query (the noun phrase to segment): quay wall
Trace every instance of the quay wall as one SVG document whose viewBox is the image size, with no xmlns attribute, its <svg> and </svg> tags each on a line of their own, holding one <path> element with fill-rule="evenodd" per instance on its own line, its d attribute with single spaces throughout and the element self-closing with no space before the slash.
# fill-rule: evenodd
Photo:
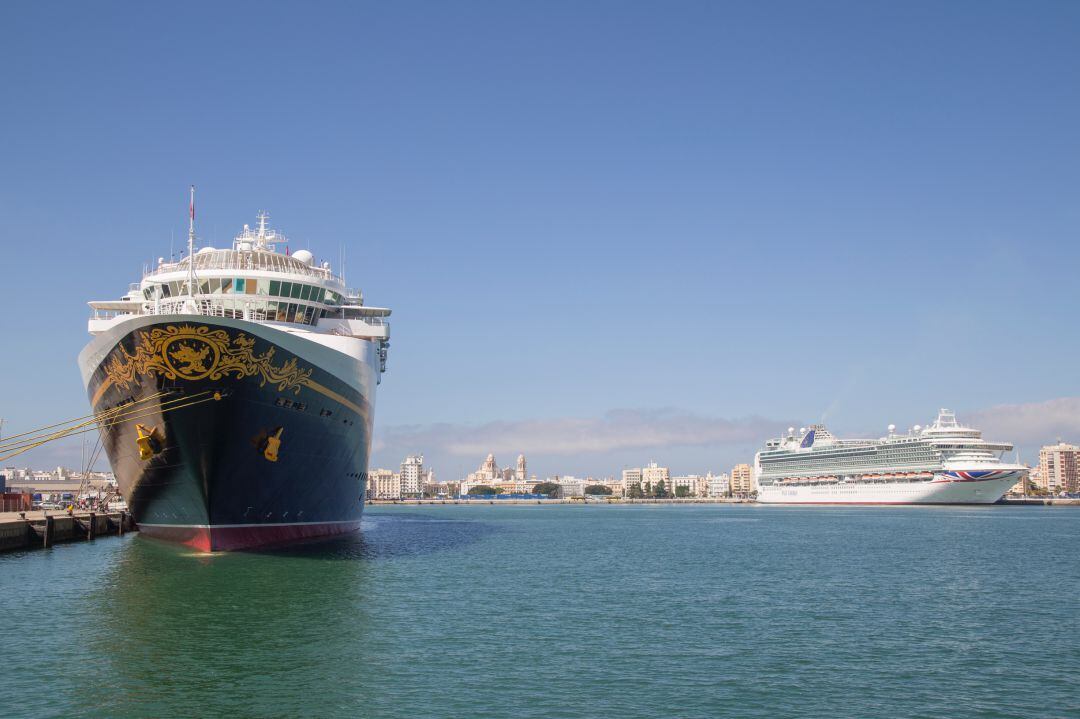
<svg viewBox="0 0 1080 719">
<path fill-rule="evenodd" d="M 53 513 L 35 511 L 22 513 L 11 512 L 0 514 L 0 551 L 7 551 L 51 546 L 56 543 L 92 540 L 102 536 L 122 534 L 126 532 L 137 531 L 137 526 L 128 512 L 93 512 Z"/>
<path fill-rule="evenodd" d="M 1080 498 L 1058 497 L 1027 497 L 1005 497 L 1001 504 L 1014 505 L 1037 506 L 1080 506 Z"/>
</svg>

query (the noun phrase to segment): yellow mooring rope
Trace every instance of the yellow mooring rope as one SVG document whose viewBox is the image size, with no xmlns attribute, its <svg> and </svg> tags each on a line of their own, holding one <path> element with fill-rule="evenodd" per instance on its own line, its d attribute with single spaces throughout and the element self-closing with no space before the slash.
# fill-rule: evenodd
<svg viewBox="0 0 1080 719">
<path fill-rule="evenodd" d="M 182 397 L 164 402 L 153 408 L 138 405 L 160 396 L 162 392 L 147 398 L 94 415 L 94 419 L 76 424 L 70 427 L 42 436 L 41 430 L 55 427 L 60 425 L 52 425 L 18 435 L 20 437 L 37 434 L 37 438 L 24 439 L 19 442 L 0 447 L 0 459 L 0 463 L 51 441 L 67 437 L 110 428 L 126 422 L 158 415 L 211 401 L 221 400 L 221 393 L 205 391 L 193 395 Z"/>
</svg>

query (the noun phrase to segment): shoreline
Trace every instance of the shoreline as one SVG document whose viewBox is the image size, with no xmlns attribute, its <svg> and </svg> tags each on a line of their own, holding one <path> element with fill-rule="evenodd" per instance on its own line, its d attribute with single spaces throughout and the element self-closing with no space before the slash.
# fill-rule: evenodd
<svg viewBox="0 0 1080 719">
<path fill-rule="evenodd" d="M 621 498 L 599 499 L 566 498 L 560 499 L 471 499 L 464 498 L 449 499 L 368 499 L 364 504 L 368 506 L 391 506 L 395 505 L 416 506 L 439 505 L 620 505 L 647 504 L 748 504 L 766 506 L 818 506 L 814 505 L 794 503 L 788 504 L 775 503 L 767 505 L 756 500 L 743 498 L 715 498 L 627 499 Z M 996 503 L 982 506 L 1069 506 L 1080 507 L 1080 498 L 1028 497 L 1008 497 Z M 870 504 L 834 504 L 828 506 L 879 506 Z M 954 505 L 958 506 L 980 506 L 978 505 Z M 928 504 L 924 506 L 945 506 Z M 900 506 L 919 506 L 918 504 Z"/>
</svg>

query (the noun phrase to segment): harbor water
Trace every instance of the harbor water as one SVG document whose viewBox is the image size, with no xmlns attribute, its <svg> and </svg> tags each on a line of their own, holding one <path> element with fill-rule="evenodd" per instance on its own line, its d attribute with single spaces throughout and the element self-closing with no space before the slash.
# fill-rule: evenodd
<svg viewBox="0 0 1080 719">
<path fill-rule="evenodd" d="M 202 555 L 136 535 L 0 555 L 0 594 L 5 628 L 0 687 L 0 715 L 33 717 L 260 716 L 379 717 L 1080 717 L 1080 560 L 1080 511 L 1048 507 L 817 508 L 716 505 L 372 507 L 356 537 L 270 552 Z"/>
</svg>

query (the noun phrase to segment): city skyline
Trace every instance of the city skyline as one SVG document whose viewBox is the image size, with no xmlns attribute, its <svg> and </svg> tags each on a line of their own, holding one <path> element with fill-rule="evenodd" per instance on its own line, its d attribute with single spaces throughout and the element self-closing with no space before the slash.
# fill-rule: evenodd
<svg viewBox="0 0 1080 719">
<path fill-rule="evenodd" d="M 924 423 L 943 405 L 996 439 L 1015 442 L 1030 465 L 1042 443 L 1080 440 L 1076 272 L 1080 257 L 1080 175 L 1078 6 L 959 3 L 894 7 L 841 2 L 825 5 L 614 4 L 522 6 L 479 4 L 416 7 L 359 5 L 303 15 L 289 5 L 263 8 L 256 19 L 238 6 L 178 15 L 161 8 L 6 6 L 0 12 L 7 39 L 0 56 L 21 69 L 0 124 L 7 142 L 0 184 L 0 237 L 11 272 L 0 287 L 7 352 L 0 353 L 0 413 L 6 434 L 86 414 L 75 356 L 87 340 L 85 301 L 120 297 L 148 261 L 180 252 L 186 229 L 188 184 L 198 184 L 200 242 L 222 246 L 261 209 L 300 247 L 339 266 L 370 304 L 391 307 L 394 340 L 377 407 L 375 467 L 420 450 L 451 473 L 470 468 L 475 450 L 529 453 L 540 475 L 564 465 L 599 475 L 663 453 L 675 472 L 693 472 L 740 462 L 784 427 L 824 421 L 841 436 L 883 434 L 885 426 Z M 236 39 L 282 25 L 299 29 L 270 61 Z M 25 455 L 34 466 L 77 465 L 80 443 L 70 442 Z"/>
</svg>

